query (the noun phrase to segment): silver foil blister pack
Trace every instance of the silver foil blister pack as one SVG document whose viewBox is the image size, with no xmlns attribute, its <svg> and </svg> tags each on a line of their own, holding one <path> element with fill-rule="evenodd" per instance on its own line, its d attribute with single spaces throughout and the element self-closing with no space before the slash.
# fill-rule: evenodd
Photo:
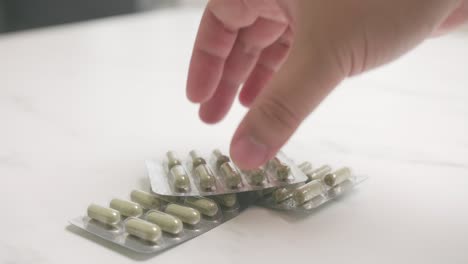
<svg viewBox="0 0 468 264">
<path fill-rule="evenodd" d="M 190 151 L 186 158 L 182 159 L 174 152 L 169 151 L 163 161 L 157 160 L 148 160 L 146 163 L 152 191 L 159 195 L 184 196 L 205 196 L 261 190 L 305 182 L 308 178 L 285 154 L 281 152 L 264 166 L 255 170 L 243 171 L 236 167 L 229 157 L 225 155 L 218 150 L 212 152 L 204 155 L 200 154 L 196 151 Z"/>
<path fill-rule="evenodd" d="M 309 162 L 305 162 L 297 166 L 308 176 L 308 180 L 304 183 L 300 183 L 278 188 L 273 188 L 256 193 L 260 197 L 256 202 L 257 205 L 268 208 L 283 210 L 310 211 L 330 201 L 347 193 L 360 183 L 366 179 L 366 177 L 354 175 L 349 168 L 343 167 L 333 171 L 331 167 L 327 165 L 314 169 Z"/>
<path fill-rule="evenodd" d="M 140 191 L 132 191 L 131 201 L 113 199 L 108 207 L 100 206 L 93 204 L 88 207 L 88 215 L 80 216 L 70 220 L 71 224 L 89 232 L 106 240 L 140 253 L 157 253 L 178 245 L 204 233 L 235 217 L 248 206 L 249 198 L 243 201 L 238 199 L 236 194 L 232 194 L 209 197 L 170 197 L 158 196 Z M 113 206 L 116 200 L 124 205 L 119 207 Z M 148 202 L 148 196 L 154 197 L 154 202 Z M 207 202 L 197 204 L 198 200 Z M 140 205 L 140 210 L 135 204 Z M 138 198 L 139 194 L 143 199 Z M 137 203 L 138 199 L 142 203 Z"/>
</svg>

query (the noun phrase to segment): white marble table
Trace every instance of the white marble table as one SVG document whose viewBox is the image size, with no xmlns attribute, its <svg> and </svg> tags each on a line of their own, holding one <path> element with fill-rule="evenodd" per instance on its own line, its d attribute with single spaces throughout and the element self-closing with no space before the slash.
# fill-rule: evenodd
<svg viewBox="0 0 468 264">
<path fill-rule="evenodd" d="M 290 263 L 468 263 L 468 36 L 460 33 L 429 41 L 397 62 L 366 75 L 344 82 L 309 118 L 285 149 L 296 161 L 309 160 L 316 164 L 349 165 L 357 172 L 371 177 L 356 192 L 310 215 L 296 215 L 252 207 L 237 218 L 198 238 L 157 256 L 148 258 L 128 251 L 69 227 L 67 220 L 83 213 L 90 202 L 104 203 L 113 197 L 125 197 L 132 188 L 148 188 L 143 160 L 159 155 L 170 148 L 182 150 L 228 144 L 235 127 L 245 110 L 239 104 L 219 126 L 206 126 L 197 119 L 197 108 L 186 100 L 184 95 L 186 72 L 192 44 L 201 9 L 187 9 L 157 12 L 0 36 L 0 225 L 0 263 L 130 263 L 138 261 L 160 263 Z"/>
</svg>

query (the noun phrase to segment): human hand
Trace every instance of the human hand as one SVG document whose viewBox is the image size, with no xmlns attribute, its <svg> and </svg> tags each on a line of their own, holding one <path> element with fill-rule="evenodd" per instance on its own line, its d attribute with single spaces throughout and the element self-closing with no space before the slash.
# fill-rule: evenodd
<svg viewBox="0 0 468 264">
<path fill-rule="evenodd" d="M 236 96 L 239 86 L 243 84 L 239 97 L 240 102 L 250 109 L 240 124 L 232 139 L 230 154 L 236 164 L 245 170 L 258 167 L 274 156 L 308 115 L 326 96 L 336 86 L 344 79 L 384 64 L 400 56 L 430 36 L 450 29 L 464 21 L 468 16 L 468 0 L 353 0 L 339 1 L 317 0 L 213 0 L 208 3 L 201 21 L 191 60 L 187 84 L 187 96 L 192 102 L 200 103 L 199 118 L 208 123 L 217 123 L 227 114 Z"/>
</svg>

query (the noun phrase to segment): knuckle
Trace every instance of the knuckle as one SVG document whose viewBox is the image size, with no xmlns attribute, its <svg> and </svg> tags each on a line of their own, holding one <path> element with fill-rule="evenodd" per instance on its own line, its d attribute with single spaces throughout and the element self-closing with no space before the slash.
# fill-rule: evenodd
<svg viewBox="0 0 468 264">
<path fill-rule="evenodd" d="M 275 97 L 268 97 L 263 100 L 261 104 L 259 104 L 258 109 L 261 118 L 265 120 L 274 129 L 286 130 L 291 131 L 296 129 L 302 120 L 301 115 L 288 104 L 285 103 L 281 98 Z"/>
</svg>

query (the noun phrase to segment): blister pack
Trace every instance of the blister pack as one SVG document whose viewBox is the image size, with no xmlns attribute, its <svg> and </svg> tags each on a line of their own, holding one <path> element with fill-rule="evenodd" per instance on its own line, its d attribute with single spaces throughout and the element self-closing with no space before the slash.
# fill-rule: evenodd
<svg viewBox="0 0 468 264">
<path fill-rule="evenodd" d="M 353 174 L 349 168 L 345 167 L 332 171 L 331 167 L 327 165 L 314 169 L 309 162 L 305 162 L 297 166 L 307 175 L 308 179 L 305 183 L 300 183 L 278 188 L 273 188 L 256 193 L 260 196 L 256 203 L 261 206 L 274 209 L 287 210 L 292 210 L 305 211 L 312 210 L 333 199 L 346 193 L 362 181 L 366 179 L 365 177 L 359 177 Z"/>
<path fill-rule="evenodd" d="M 163 161 L 149 160 L 146 163 L 151 186 L 153 192 L 159 195 L 184 196 L 206 196 L 260 190 L 305 182 L 307 177 L 286 155 L 281 152 L 264 166 L 255 170 L 247 171 L 243 171 L 236 167 L 229 157 L 225 155 L 218 150 L 214 150 L 206 160 L 207 155 L 202 155 L 192 149 L 186 159 L 181 159 L 172 151 L 167 152 L 166 157 Z"/>
<path fill-rule="evenodd" d="M 174 197 L 158 196 L 138 190 L 133 190 L 130 196 L 130 200 L 115 199 L 111 200 L 108 207 L 92 204 L 88 207 L 86 216 L 82 216 L 72 219 L 70 223 L 99 237 L 137 252 L 144 253 L 157 253 L 175 246 L 202 234 L 237 216 L 241 211 L 247 207 L 247 203 L 237 199 L 237 194 L 229 194 L 210 197 Z"/>
</svg>

